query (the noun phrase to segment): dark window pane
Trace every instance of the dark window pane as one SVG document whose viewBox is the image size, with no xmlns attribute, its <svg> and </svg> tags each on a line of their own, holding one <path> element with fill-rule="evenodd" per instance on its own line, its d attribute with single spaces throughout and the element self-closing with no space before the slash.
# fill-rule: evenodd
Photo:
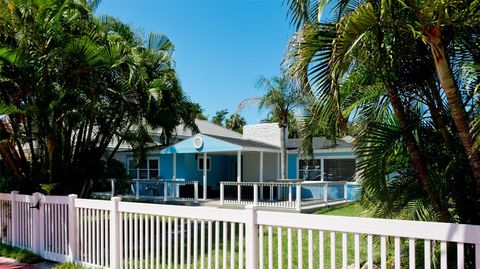
<svg viewBox="0 0 480 269">
<path fill-rule="evenodd" d="M 158 169 L 158 160 L 156 159 L 150 159 L 149 162 L 149 169 Z"/>
<path fill-rule="evenodd" d="M 150 178 L 153 179 L 157 178 L 159 174 L 158 173 L 158 169 L 150 169 Z"/>
<path fill-rule="evenodd" d="M 354 159 L 325 159 L 325 178 L 329 180 L 353 180 L 355 172 L 356 166 Z"/>
</svg>

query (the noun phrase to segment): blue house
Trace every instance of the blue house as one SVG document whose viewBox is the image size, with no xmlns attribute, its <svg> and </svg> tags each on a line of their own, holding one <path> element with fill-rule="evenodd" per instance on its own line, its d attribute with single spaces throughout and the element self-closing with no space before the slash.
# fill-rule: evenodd
<svg viewBox="0 0 480 269">
<path fill-rule="evenodd" d="M 166 147 L 159 145 L 157 149 L 150 151 L 147 155 L 146 162 L 140 163 L 135 159 L 131 150 L 127 147 L 121 148 L 115 157 L 123 162 L 130 178 L 135 179 L 153 179 L 198 181 L 202 198 L 218 198 L 220 189 L 220 181 L 245 182 L 268 182 L 280 179 L 280 129 L 276 123 L 269 123 L 244 126 L 243 135 L 204 120 L 196 120 L 200 133 L 195 134 L 179 125 L 176 135 L 176 143 Z M 351 138 L 347 137 L 333 145 L 331 141 L 321 138 L 314 138 L 313 142 L 314 150 L 314 159 L 305 159 L 299 153 L 300 139 L 288 139 L 286 143 L 288 151 L 287 160 L 287 172 L 289 180 L 324 181 L 355 181 L 355 157 L 352 151 Z M 151 137 L 155 137 L 158 133 L 154 131 Z"/>
</svg>

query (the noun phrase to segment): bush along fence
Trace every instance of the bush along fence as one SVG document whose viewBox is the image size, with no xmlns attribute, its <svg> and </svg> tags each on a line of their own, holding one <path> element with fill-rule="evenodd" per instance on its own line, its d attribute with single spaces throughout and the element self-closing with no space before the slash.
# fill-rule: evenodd
<svg viewBox="0 0 480 269">
<path fill-rule="evenodd" d="M 373 268 L 376 264 L 382 268 L 420 267 L 427 268 L 480 268 L 480 226 L 455 224 L 328 216 L 263 211 L 250 204 L 244 210 L 203 207 L 179 206 L 124 202 L 114 196 L 110 201 L 85 199 L 78 199 L 75 195 L 65 196 L 23 195 L 13 192 L 9 194 L 0 194 L 0 210 L 1 242 L 27 249 L 47 259 L 60 262 L 72 261 L 85 266 L 118 269 L 179 268 L 183 269 L 240 268 L 333 268 L 362 267 Z"/>
</svg>

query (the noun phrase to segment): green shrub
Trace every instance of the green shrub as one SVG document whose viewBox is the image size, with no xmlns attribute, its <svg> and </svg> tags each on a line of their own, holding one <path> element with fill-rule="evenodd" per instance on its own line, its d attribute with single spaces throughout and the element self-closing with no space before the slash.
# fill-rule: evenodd
<svg viewBox="0 0 480 269">
<path fill-rule="evenodd" d="M 7 257 L 11 258 L 23 263 L 35 263 L 39 262 L 43 259 L 42 258 L 38 256 L 27 250 L 26 250 L 0 243 L 0 256 Z"/>
</svg>

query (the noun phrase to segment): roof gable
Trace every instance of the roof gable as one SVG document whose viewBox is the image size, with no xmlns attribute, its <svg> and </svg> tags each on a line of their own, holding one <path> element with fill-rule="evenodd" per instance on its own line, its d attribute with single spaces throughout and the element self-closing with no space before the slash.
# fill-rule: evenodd
<svg viewBox="0 0 480 269">
<path fill-rule="evenodd" d="M 241 146 L 224 141 L 220 139 L 215 138 L 202 134 L 198 134 L 168 147 L 160 151 L 161 154 L 186 153 L 192 153 L 215 152 L 241 151 L 243 149 Z M 195 148 L 193 144 L 195 137 L 201 137 L 203 141 L 203 145 L 198 149 Z"/>
</svg>

